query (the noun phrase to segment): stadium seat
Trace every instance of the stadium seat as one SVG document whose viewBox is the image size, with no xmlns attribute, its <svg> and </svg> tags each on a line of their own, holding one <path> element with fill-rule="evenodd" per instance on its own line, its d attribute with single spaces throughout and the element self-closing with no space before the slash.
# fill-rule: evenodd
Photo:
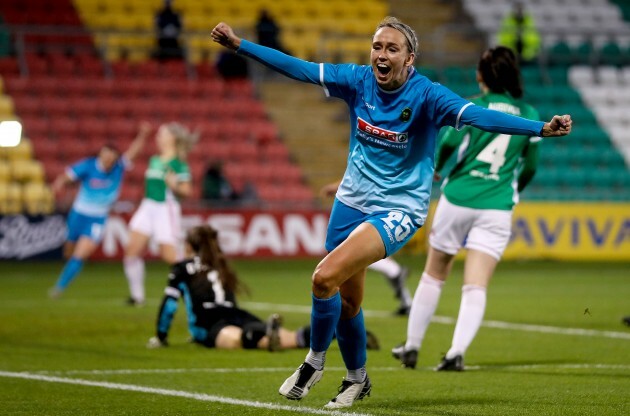
<svg viewBox="0 0 630 416">
<path fill-rule="evenodd" d="M 22 188 L 19 184 L 15 183 L 10 183 L 6 186 L 0 186 L 0 214 L 5 215 L 11 215 L 20 214 L 22 211 Z"/>
<path fill-rule="evenodd" d="M 23 186 L 23 204 L 26 211 L 29 215 L 44 214 L 49 214 L 53 212 L 54 208 L 54 198 L 52 192 L 48 186 L 42 183 L 32 182 Z"/>
<path fill-rule="evenodd" d="M 13 181 L 24 183 L 29 182 L 43 182 L 44 178 L 44 170 L 42 165 L 39 161 L 17 159 L 10 162 Z"/>
</svg>

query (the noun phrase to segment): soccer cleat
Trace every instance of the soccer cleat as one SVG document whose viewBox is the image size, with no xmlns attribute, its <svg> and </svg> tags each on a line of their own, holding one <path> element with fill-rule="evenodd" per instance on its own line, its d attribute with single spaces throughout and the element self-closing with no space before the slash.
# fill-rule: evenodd
<svg viewBox="0 0 630 416">
<path fill-rule="evenodd" d="M 63 292 L 64 291 L 56 286 L 52 286 L 48 291 L 48 297 L 51 299 L 58 299 L 62 296 Z"/>
<path fill-rule="evenodd" d="M 630 326 L 630 316 L 627 316 L 623 318 L 622 321 L 625 325 Z"/>
<path fill-rule="evenodd" d="M 418 350 L 406 350 L 403 343 L 391 349 L 392 356 L 400 361 L 403 367 L 412 369 L 416 369 L 415 368 L 417 364 L 418 354 Z"/>
<path fill-rule="evenodd" d="M 401 267 L 401 271 L 395 278 L 390 280 L 390 282 L 395 292 L 395 297 L 400 300 L 400 304 L 399 308 L 394 313 L 399 316 L 405 316 L 409 314 L 411 307 L 411 296 L 406 286 L 406 281 L 410 272 L 409 268 L 405 267 Z"/>
<path fill-rule="evenodd" d="M 462 355 L 458 355 L 451 359 L 444 357 L 439 365 L 435 369 L 435 371 L 464 371 L 464 366 L 463 359 Z"/>
<path fill-rule="evenodd" d="M 366 339 L 367 337 L 366 348 L 369 350 L 380 350 L 380 344 L 378 339 L 375 334 L 370 331 L 366 331 Z"/>
<path fill-rule="evenodd" d="M 278 314 L 272 314 L 268 319 L 266 325 L 266 335 L 268 339 L 268 345 L 267 349 L 271 352 L 279 351 L 281 349 L 280 330 L 282 323 L 282 317 Z"/>
<path fill-rule="evenodd" d="M 126 305 L 134 307 L 142 307 L 145 305 L 144 301 L 138 300 L 130 296 L 125 302 Z"/>
<path fill-rule="evenodd" d="M 405 304 L 401 304 L 397 310 L 395 312 L 396 315 L 401 316 L 408 316 L 410 312 L 411 306 Z"/>
<path fill-rule="evenodd" d="M 344 379 L 339 389 L 336 397 L 332 399 L 329 403 L 325 405 L 325 408 L 330 409 L 336 409 L 349 407 L 357 400 L 361 400 L 366 396 L 370 396 L 372 386 L 369 378 L 367 375 L 364 381 L 359 383 L 350 381 Z"/>
<path fill-rule="evenodd" d="M 315 384 L 323 377 L 323 370 L 317 370 L 307 363 L 305 362 L 288 378 L 287 378 L 280 388 L 278 393 L 290 400 L 299 400 L 305 397 L 308 393 L 310 389 Z"/>
<path fill-rule="evenodd" d="M 390 282 L 395 292 L 396 299 L 402 299 L 404 292 L 406 288 L 405 284 L 410 271 L 408 267 L 401 267 L 400 273 L 394 278 L 390 280 Z"/>
</svg>

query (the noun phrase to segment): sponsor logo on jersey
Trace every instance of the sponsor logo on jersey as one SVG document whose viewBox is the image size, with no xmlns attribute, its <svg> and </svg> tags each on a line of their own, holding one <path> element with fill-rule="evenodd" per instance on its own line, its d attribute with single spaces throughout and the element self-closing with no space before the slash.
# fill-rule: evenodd
<svg viewBox="0 0 630 416">
<path fill-rule="evenodd" d="M 112 186 L 112 181 L 108 179 L 94 178 L 93 178 L 89 180 L 89 184 L 90 188 L 95 189 L 103 189 L 108 188 Z"/>
<path fill-rule="evenodd" d="M 369 136 L 385 140 L 390 142 L 397 143 L 406 143 L 408 140 L 408 133 L 406 132 L 402 133 L 388 130 L 377 127 L 372 125 L 359 117 L 357 124 L 357 129 L 361 132 L 365 133 Z"/>
</svg>

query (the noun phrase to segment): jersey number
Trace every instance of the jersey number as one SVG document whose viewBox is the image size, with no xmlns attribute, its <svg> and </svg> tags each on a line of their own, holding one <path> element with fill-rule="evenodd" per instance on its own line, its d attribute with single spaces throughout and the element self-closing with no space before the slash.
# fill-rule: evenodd
<svg viewBox="0 0 630 416">
<path fill-rule="evenodd" d="M 394 231 L 394 236 L 397 242 L 401 242 L 409 235 L 412 230 L 412 223 L 410 217 L 400 212 L 395 211 L 391 211 L 386 218 L 382 218 L 382 220 L 390 229 Z"/>
<path fill-rule="evenodd" d="M 506 161 L 505 154 L 508 148 L 511 135 L 500 134 L 491 142 L 477 155 L 476 160 L 490 164 L 489 173 L 497 173 Z"/>
<path fill-rule="evenodd" d="M 211 282 L 215 297 L 214 303 L 217 305 L 222 305 L 226 303 L 226 295 L 222 283 L 219 278 L 219 273 L 215 270 L 211 270 L 207 275 L 208 281 Z"/>
</svg>

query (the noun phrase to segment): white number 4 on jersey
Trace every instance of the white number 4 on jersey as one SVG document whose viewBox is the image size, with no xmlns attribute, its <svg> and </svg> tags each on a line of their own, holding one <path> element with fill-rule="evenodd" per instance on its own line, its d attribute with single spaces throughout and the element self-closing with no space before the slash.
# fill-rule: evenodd
<svg viewBox="0 0 630 416">
<path fill-rule="evenodd" d="M 480 152 L 476 158 L 477 160 L 491 165 L 489 171 L 491 173 L 497 173 L 506 161 L 505 154 L 508 148 L 511 135 L 503 134 L 499 135 Z"/>
</svg>

